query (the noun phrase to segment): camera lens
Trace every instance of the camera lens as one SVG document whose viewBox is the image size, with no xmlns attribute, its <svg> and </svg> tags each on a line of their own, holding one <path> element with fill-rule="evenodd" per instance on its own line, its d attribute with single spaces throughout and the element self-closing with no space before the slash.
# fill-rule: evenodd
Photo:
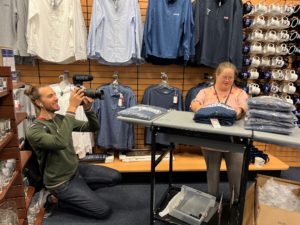
<svg viewBox="0 0 300 225">
<path fill-rule="evenodd" d="M 96 99 L 103 99 L 104 95 L 104 94 L 103 90 L 86 89 L 85 89 L 84 90 L 84 95 L 91 98 Z"/>
</svg>

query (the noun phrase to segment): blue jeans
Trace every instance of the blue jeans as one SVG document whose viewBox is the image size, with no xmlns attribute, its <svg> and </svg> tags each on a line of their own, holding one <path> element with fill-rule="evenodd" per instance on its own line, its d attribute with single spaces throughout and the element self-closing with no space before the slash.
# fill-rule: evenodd
<svg viewBox="0 0 300 225">
<path fill-rule="evenodd" d="M 58 198 L 59 202 L 59 207 L 64 208 L 70 209 L 74 211 L 83 215 L 100 219 L 107 217 L 110 214 L 111 210 L 104 200 L 97 195 L 93 190 L 99 189 L 99 188 L 112 186 L 120 183 L 121 179 L 121 174 L 117 171 L 106 167 L 84 164 L 79 164 L 77 171 L 73 178 L 67 182 L 57 188 L 50 190 L 51 194 Z"/>
</svg>

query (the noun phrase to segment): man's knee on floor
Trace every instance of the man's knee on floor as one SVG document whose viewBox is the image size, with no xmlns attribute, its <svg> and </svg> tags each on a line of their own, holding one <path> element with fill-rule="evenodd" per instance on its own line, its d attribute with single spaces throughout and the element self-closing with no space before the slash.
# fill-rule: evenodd
<svg viewBox="0 0 300 225">
<path fill-rule="evenodd" d="M 106 218 L 110 215 L 112 210 L 111 209 L 109 206 L 105 205 L 106 206 L 101 206 L 101 208 L 99 209 L 94 211 L 93 213 L 94 217 L 99 218 L 97 219 L 102 219 Z"/>
<path fill-rule="evenodd" d="M 113 174 L 112 179 L 111 181 L 113 186 L 114 185 L 121 183 L 122 179 L 122 176 L 120 172 L 117 171 Z"/>
</svg>

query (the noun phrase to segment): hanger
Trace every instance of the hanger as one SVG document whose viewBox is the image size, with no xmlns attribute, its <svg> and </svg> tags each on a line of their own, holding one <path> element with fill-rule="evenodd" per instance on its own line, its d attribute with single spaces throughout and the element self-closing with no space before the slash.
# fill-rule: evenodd
<svg viewBox="0 0 300 225">
<path fill-rule="evenodd" d="M 214 77 L 211 75 L 207 73 L 204 73 L 204 78 L 206 81 L 204 82 L 210 85 L 213 85 L 214 83 Z"/>
<path fill-rule="evenodd" d="M 116 88 L 119 84 L 119 73 L 116 71 L 115 71 L 112 76 L 113 80 L 112 84 L 113 88 Z"/>
<path fill-rule="evenodd" d="M 70 83 L 68 79 L 69 73 L 69 71 L 64 71 L 64 73 L 60 75 L 59 74 L 59 79 L 61 80 L 59 84 L 60 90 L 61 88 L 61 96 L 63 95 L 63 91 L 66 87 L 70 85 Z"/>
<path fill-rule="evenodd" d="M 160 86 L 164 88 L 172 89 L 172 88 L 168 83 L 168 76 L 165 72 L 161 72 L 161 81 L 159 85 Z"/>
</svg>

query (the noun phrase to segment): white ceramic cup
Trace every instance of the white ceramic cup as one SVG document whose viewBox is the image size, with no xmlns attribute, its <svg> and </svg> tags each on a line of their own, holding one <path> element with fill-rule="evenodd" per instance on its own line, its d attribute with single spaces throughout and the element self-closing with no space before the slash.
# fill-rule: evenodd
<svg viewBox="0 0 300 225">
<path fill-rule="evenodd" d="M 268 8 L 267 5 L 260 3 L 255 5 L 254 6 L 253 12 L 252 14 L 256 15 L 260 14 L 264 14 L 268 12 Z"/>
<path fill-rule="evenodd" d="M 248 39 L 252 41 L 260 41 L 264 39 L 264 35 L 261 29 L 256 29 L 254 30 L 253 30 L 250 34 Z"/>
<path fill-rule="evenodd" d="M 260 66 L 265 67 L 271 66 L 270 65 L 270 58 L 266 56 L 264 56 L 261 58 L 261 62 Z"/>
<path fill-rule="evenodd" d="M 257 69 L 253 68 L 249 70 L 250 74 L 250 75 L 249 79 L 257 79 L 259 76 L 259 71 L 258 73 Z"/>
<path fill-rule="evenodd" d="M 277 83 L 272 83 L 271 85 L 270 92 L 274 94 L 278 93 L 279 92 L 279 88 Z"/>
<path fill-rule="evenodd" d="M 256 165 L 254 166 L 261 167 L 265 165 L 265 160 L 263 158 L 259 157 L 255 157 L 254 163 Z"/>
<path fill-rule="evenodd" d="M 284 69 L 285 79 L 287 81 L 293 82 L 297 81 L 298 77 L 298 75 L 297 75 L 295 70 L 286 69 L 285 71 Z"/>
<path fill-rule="evenodd" d="M 284 64 L 285 63 L 282 57 L 280 56 L 275 56 L 277 57 L 273 57 L 271 60 L 271 63 L 273 67 L 277 68 L 281 68 Z"/>
<path fill-rule="evenodd" d="M 264 41 L 267 42 L 276 42 L 277 38 L 277 34 L 275 30 L 270 30 L 266 32 L 264 36 Z"/>
<path fill-rule="evenodd" d="M 273 28 L 280 28 L 280 21 L 278 17 L 276 16 L 272 16 L 274 17 L 271 17 L 267 20 L 265 24 L 266 24 L 267 27 L 272 29 Z"/>
<path fill-rule="evenodd" d="M 278 69 L 276 70 L 272 70 L 272 79 L 275 80 L 280 80 L 278 81 L 283 80 L 284 80 L 285 76 L 285 75 L 282 70 Z"/>
<path fill-rule="evenodd" d="M 277 33 L 277 36 L 276 41 L 279 42 L 284 42 L 289 41 L 290 37 L 290 36 L 287 30 L 281 30 L 281 31 Z"/>
<path fill-rule="evenodd" d="M 255 42 L 251 44 L 250 47 L 250 52 L 253 53 L 261 53 L 262 51 L 262 44 L 258 42 Z"/>
<path fill-rule="evenodd" d="M 249 94 L 259 95 L 257 94 L 259 94 L 261 90 L 260 89 L 259 84 L 253 83 L 252 82 L 249 86 Z"/>
<path fill-rule="evenodd" d="M 280 23 L 279 27 L 284 29 L 289 27 L 290 26 L 290 22 L 287 16 L 283 16 L 285 17 L 282 17 L 279 19 Z"/>
<path fill-rule="evenodd" d="M 266 43 L 263 47 L 263 54 L 267 55 L 271 55 L 275 54 L 276 51 L 275 46 L 273 43 Z"/>
<path fill-rule="evenodd" d="M 275 48 L 275 54 L 278 55 L 287 55 L 288 53 L 288 49 L 286 44 L 282 43 L 283 44 L 278 44 Z"/>
<path fill-rule="evenodd" d="M 293 6 L 287 5 L 282 5 L 281 7 L 281 11 L 280 11 L 282 15 L 287 15 L 287 16 L 291 15 L 294 11 L 294 10 Z"/>
<path fill-rule="evenodd" d="M 296 88 L 293 83 L 289 82 L 290 83 L 284 84 L 283 88 L 282 92 L 283 90 L 283 93 L 294 94 L 296 92 Z"/>
<path fill-rule="evenodd" d="M 256 67 L 260 66 L 260 61 L 261 63 L 260 58 L 261 57 L 256 56 L 252 56 L 251 59 L 252 60 L 251 63 L 251 67 Z"/>
<path fill-rule="evenodd" d="M 294 104 L 293 100 L 290 95 L 286 95 L 286 97 L 285 95 L 283 99 L 289 103 L 292 104 Z"/>
<path fill-rule="evenodd" d="M 256 28 L 261 28 L 265 26 L 266 24 L 265 17 L 261 15 L 256 16 L 253 20 L 253 22 L 251 26 L 251 27 Z"/>
</svg>

